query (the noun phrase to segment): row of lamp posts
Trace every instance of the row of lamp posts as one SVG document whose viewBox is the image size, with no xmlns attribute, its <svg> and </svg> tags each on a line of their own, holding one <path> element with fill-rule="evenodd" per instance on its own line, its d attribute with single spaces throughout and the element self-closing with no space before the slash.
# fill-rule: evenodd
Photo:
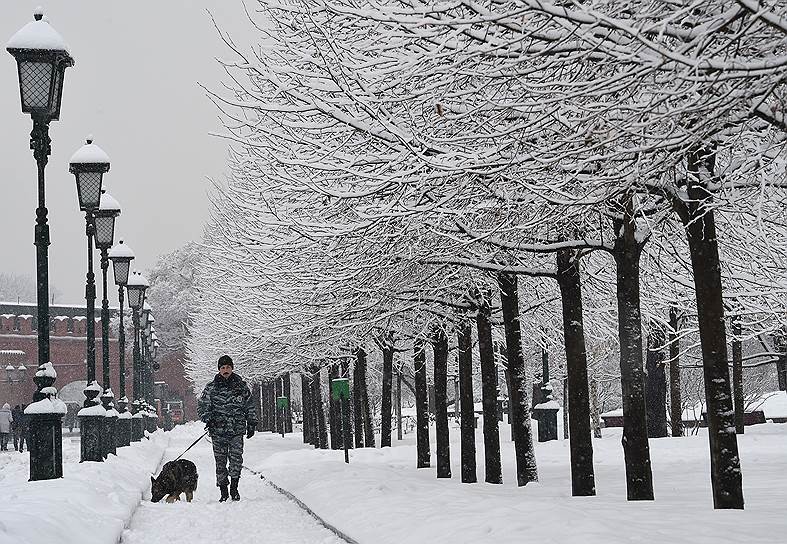
<svg viewBox="0 0 787 544">
<path fill-rule="evenodd" d="M 121 241 L 113 246 L 115 221 L 120 213 L 120 206 L 103 187 L 103 175 L 110 169 L 109 157 L 89 137 L 87 141 L 71 158 L 69 171 L 75 175 L 80 209 L 85 213 L 86 223 L 88 267 L 86 279 L 86 318 L 87 330 L 86 365 L 87 383 L 83 408 L 80 412 L 81 461 L 101 461 L 120 447 L 142 438 L 145 430 L 153 432 L 158 424 L 153 407 L 152 371 L 158 368 L 156 361 L 158 345 L 149 304 L 144 303 L 148 281 L 139 272 L 129 273 L 134 252 Z M 75 64 L 65 43 L 38 9 L 33 19 L 8 41 L 7 50 L 17 61 L 22 111 L 31 115 L 33 123 L 30 144 L 38 169 L 38 207 L 36 211 L 35 242 L 37 250 L 37 300 L 38 368 L 34 378 L 37 389 L 26 411 L 30 422 L 30 480 L 38 480 L 62 477 L 62 453 L 61 420 L 66 410 L 53 385 L 57 376 L 50 359 L 49 338 L 50 321 L 49 313 L 48 248 L 50 242 L 45 197 L 45 170 L 51 150 L 49 123 L 59 119 L 65 70 Z M 113 264 L 115 284 L 119 287 L 119 375 L 120 397 L 116 402 L 110 383 L 109 312 L 107 276 L 110 260 Z M 96 381 L 95 312 L 95 277 L 93 271 L 93 243 L 101 254 L 102 286 L 101 324 L 102 328 L 102 386 Z M 124 286 L 127 292 L 134 322 L 133 402 L 129 403 L 125 388 L 125 335 L 123 318 Z"/>
</svg>

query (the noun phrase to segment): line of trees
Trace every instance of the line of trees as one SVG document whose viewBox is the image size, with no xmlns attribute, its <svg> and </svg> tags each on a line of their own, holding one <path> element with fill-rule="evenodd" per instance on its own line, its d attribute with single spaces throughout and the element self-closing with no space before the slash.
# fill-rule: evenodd
<svg viewBox="0 0 787 544">
<path fill-rule="evenodd" d="M 648 398 L 666 398 L 666 392 L 646 388 L 645 353 L 655 374 L 663 359 L 669 363 L 671 404 L 679 407 L 681 353 L 699 339 L 709 434 L 714 507 L 743 508 L 743 489 L 735 426 L 744 409 L 731 380 L 727 343 L 778 331 L 785 325 L 784 276 L 787 229 L 783 217 L 787 196 L 783 69 L 787 59 L 787 8 L 746 0 L 575 3 L 528 0 L 434 3 L 417 1 L 313 0 L 287 2 L 260 0 L 260 46 L 244 52 L 221 33 L 234 58 L 226 62 L 228 89 L 208 92 L 220 110 L 232 148 L 228 181 L 216 186 L 198 286 L 202 303 L 194 317 L 189 346 L 194 379 L 201 382 L 221 351 L 237 353 L 242 370 L 257 380 L 306 369 L 310 379 L 353 360 L 356 402 L 363 402 L 369 353 L 382 363 L 383 399 L 390 399 L 394 353 L 408 353 L 418 413 L 418 467 L 429 466 L 429 428 L 425 412 L 428 359 L 434 362 L 438 477 L 449 477 L 445 387 L 448 357 L 457 358 L 463 407 L 473 401 L 471 365 L 475 353 L 481 368 L 486 482 L 501 482 L 500 441 L 497 419 L 498 372 L 493 345 L 496 334 L 504 340 L 518 485 L 538 479 L 529 415 L 529 366 L 540 366 L 540 350 L 563 345 L 573 495 L 595 495 L 589 375 L 599 370 L 589 354 L 615 352 L 624 418 L 624 452 L 628 499 L 654 499 L 649 447 Z M 474 439 L 462 420 L 462 481 L 475 481 Z M 368 407 L 356 406 L 355 446 L 373 443 Z M 651 404 L 651 437 L 663 428 Z M 680 435 L 680 415 L 672 411 L 672 435 Z M 390 421 L 391 404 L 384 400 L 382 419 Z"/>
</svg>

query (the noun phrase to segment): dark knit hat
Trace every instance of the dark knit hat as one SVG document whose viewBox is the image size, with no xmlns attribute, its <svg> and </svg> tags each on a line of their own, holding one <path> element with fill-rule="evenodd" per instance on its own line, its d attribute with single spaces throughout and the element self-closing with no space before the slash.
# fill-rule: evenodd
<svg viewBox="0 0 787 544">
<path fill-rule="evenodd" d="M 218 366 L 219 370 L 222 366 L 228 365 L 234 368 L 234 364 L 232 358 L 227 355 L 222 355 L 218 360 Z"/>
</svg>

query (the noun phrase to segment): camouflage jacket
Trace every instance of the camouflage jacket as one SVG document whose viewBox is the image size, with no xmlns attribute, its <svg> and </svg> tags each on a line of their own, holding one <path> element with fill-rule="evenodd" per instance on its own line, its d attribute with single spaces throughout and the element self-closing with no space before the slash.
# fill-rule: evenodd
<svg viewBox="0 0 787 544">
<path fill-rule="evenodd" d="M 247 425 L 256 426 L 256 411 L 251 392 L 248 386 L 239 375 L 233 373 L 227 380 L 219 374 L 205 387 L 198 402 L 197 410 L 199 418 L 209 426 L 211 436 L 231 437 L 247 433 Z"/>
</svg>

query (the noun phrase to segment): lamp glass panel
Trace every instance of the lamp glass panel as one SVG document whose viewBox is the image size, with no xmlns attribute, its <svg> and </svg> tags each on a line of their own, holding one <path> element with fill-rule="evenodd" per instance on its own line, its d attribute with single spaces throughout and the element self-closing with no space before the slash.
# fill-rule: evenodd
<svg viewBox="0 0 787 544">
<path fill-rule="evenodd" d="M 65 68 L 66 67 L 62 66 L 55 69 L 54 72 L 55 79 L 52 91 L 52 100 L 50 110 L 50 115 L 53 120 L 59 120 L 60 105 L 62 97 L 62 84 Z"/>
<path fill-rule="evenodd" d="M 19 69 L 20 85 L 24 110 L 37 109 L 46 109 L 50 108 L 50 93 L 54 68 L 52 64 L 48 62 L 37 62 L 24 60 L 19 62 Z"/>
<path fill-rule="evenodd" d="M 80 207 L 82 210 L 99 208 L 103 172 L 78 172 L 76 175 L 79 200 Z"/>
<path fill-rule="evenodd" d="M 134 287 L 127 287 L 128 302 L 130 307 L 135 309 L 141 307 L 142 303 L 142 290 L 138 288 Z"/>
<path fill-rule="evenodd" d="M 114 276 L 115 284 L 119 286 L 127 284 L 129 274 L 130 266 L 130 261 L 125 259 L 114 259 L 113 264 Z"/>
<path fill-rule="evenodd" d="M 115 217 L 113 216 L 95 216 L 96 236 L 96 244 L 100 247 L 108 247 L 113 245 Z"/>
</svg>

